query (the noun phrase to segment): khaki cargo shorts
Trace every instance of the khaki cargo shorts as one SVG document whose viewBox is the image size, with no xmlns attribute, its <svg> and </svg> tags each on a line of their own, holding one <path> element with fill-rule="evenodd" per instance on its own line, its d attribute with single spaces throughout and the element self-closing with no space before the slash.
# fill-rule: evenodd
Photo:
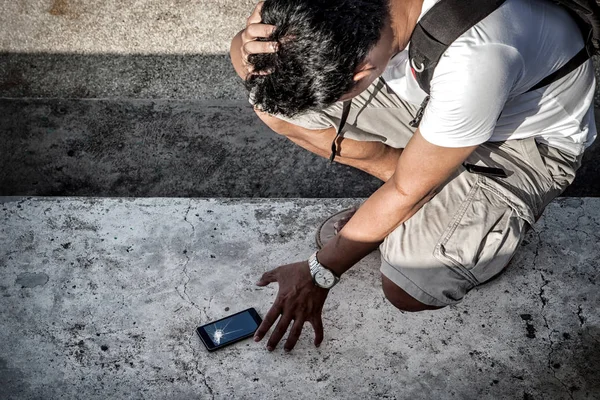
<svg viewBox="0 0 600 400">
<path fill-rule="evenodd" d="M 431 306 L 443 306 L 458 303 L 470 289 L 489 280 L 504 270 L 516 252 L 526 232 L 540 216 L 549 202 L 564 191 L 572 182 L 581 163 L 581 156 L 577 157 L 537 142 L 532 138 L 528 139 L 483 144 L 468 158 L 467 163 L 504 169 L 509 177 L 503 178 L 472 174 L 461 167 L 441 189 L 438 194 L 410 219 L 390 234 L 380 246 L 382 263 L 381 272 L 418 301 Z M 361 141 L 379 141 L 396 148 L 404 148 L 415 131 L 408 125 L 418 108 L 401 100 L 380 79 L 353 101 L 351 111 L 344 130 L 344 137 Z M 321 112 L 312 112 L 293 119 L 285 120 L 309 129 L 321 129 L 338 126 L 342 110 L 342 103 L 337 103 Z"/>
</svg>

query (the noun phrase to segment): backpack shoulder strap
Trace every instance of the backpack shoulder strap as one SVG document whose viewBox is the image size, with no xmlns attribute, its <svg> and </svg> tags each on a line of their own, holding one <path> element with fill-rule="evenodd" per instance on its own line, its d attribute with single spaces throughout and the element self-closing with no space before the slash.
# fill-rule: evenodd
<svg viewBox="0 0 600 400">
<path fill-rule="evenodd" d="M 527 91 L 528 92 L 547 86 L 556 81 L 566 76 L 577 69 L 594 55 L 600 53 L 600 4 L 595 0 L 555 0 L 554 2 L 564 7 L 571 15 L 581 30 L 584 41 L 584 47 L 571 59 L 568 62 Z"/>
<path fill-rule="evenodd" d="M 574 71 L 592 57 L 593 53 L 589 46 L 586 46 L 565 64 L 560 68 L 545 78 L 526 92 L 530 92 L 545 87 L 558 80 L 564 77 Z"/>
<path fill-rule="evenodd" d="M 409 47 L 409 56 L 412 72 L 422 89 L 429 94 L 431 81 L 435 68 L 446 49 L 459 37 L 502 5 L 506 0 L 479 0 L 475 1 L 459 0 L 442 0 L 433 6 L 421 19 L 415 28 L 411 37 Z"/>
</svg>

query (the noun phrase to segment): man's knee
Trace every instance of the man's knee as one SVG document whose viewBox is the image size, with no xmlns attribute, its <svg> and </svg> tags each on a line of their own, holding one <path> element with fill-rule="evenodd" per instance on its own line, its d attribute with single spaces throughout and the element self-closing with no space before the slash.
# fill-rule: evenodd
<svg viewBox="0 0 600 400">
<path fill-rule="evenodd" d="M 401 311 L 414 312 L 429 310 L 436 310 L 444 307 L 431 306 L 420 302 L 411 296 L 405 291 L 394 283 L 382 273 L 382 288 L 385 296 L 389 302 Z"/>
</svg>

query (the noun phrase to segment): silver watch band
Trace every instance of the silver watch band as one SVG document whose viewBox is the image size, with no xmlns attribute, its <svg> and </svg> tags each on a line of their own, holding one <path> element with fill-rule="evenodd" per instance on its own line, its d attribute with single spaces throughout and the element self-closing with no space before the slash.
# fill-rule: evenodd
<svg viewBox="0 0 600 400">
<path fill-rule="evenodd" d="M 314 276 L 319 269 L 322 268 L 326 268 L 318 261 L 317 257 L 317 253 L 319 252 L 314 252 L 309 258 L 309 260 L 308 260 L 311 273 Z"/>
<path fill-rule="evenodd" d="M 314 276 L 315 273 L 319 263 L 316 257 L 317 252 L 315 252 L 309 257 L 308 261 L 311 274 L 312 275 Z"/>
<path fill-rule="evenodd" d="M 337 282 L 340 278 L 332 271 L 328 268 L 324 266 L 318 261 L 317 256 L 318 251 L 317 251 L 310 256 L 308 261 L 311 274 L 314 278 L 314 276 L 319 270 L 324 269 L 330 272 L 335 277 L 336 281 Z"/>
</svg>

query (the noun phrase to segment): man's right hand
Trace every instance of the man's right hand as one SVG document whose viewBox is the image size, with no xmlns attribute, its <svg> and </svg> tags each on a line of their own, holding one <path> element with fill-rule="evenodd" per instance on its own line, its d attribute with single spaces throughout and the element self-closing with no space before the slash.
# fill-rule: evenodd
<svg viewBox="0 0 600 400">
<path fill-rule="evenodd" d="M 236 71 L 241 78 L 245 80 L 249 74 L 253 74 L 253 69 L 247 58 L 252 54 L 275 53 L 278 49 L 278 43 L 270 41 L 260 41 L 260 39 L 268 38 L 276 28 L 274 25 L 262 24 L 261 12 L 264 2 L 259 2 L 255 8 L 252 14 L 248 19 L 246 24 L 246 28 L 237 34 L 233 40 L 231 45 L 230 52 L 233 65 Z"/>
</svg>

